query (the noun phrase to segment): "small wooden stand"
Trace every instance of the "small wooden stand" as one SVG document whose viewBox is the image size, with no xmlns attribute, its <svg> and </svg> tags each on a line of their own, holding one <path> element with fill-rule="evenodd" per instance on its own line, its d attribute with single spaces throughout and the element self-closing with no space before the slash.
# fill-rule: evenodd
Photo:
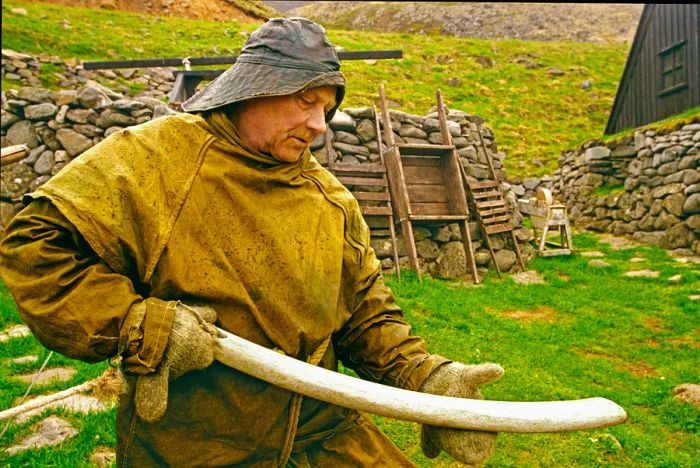
<svg viewBox="0 0 700 468">
<path fill-rule="evenodd" d="M 568 255 L 573 252 L 570 227 L 566 206 L 562 204 L 554 203 L 551 193 L 548 189 L 540 188 L 537 192 L 537 197 L 527 200 L 519 199 L 519 207 L 521 212 L 529 215 L 530 217 L 535 239 L 539 242 L 538 255 L 543 256 Z M 550 228 L 558 229 L 560 237 L 560 243 L 547 242 L 547 238 Z M 542 234 L 538 241 L 537 229 L 542 229 Z M 547 245 L 555 247 L 546 251 Z"/>
</svg>

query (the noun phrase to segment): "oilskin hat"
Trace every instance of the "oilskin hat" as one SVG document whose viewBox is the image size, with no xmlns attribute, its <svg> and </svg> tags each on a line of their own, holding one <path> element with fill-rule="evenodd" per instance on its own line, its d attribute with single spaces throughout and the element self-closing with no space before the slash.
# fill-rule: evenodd
<svg viewBox="0 0 700 468">
<path fill-rule="evenodd" d="M 337 90 L 336 99 L 336 106 L 325 115 L 326 122 L 330 121 L 338 108 L 345 94 L 346 81 L 344 75 L 339 71 L 340 65 L 335 49 L 326 36 L 323 27 L 305 18 L 274 18 L 253 32 L 246 42 L 234 65 L 219 77 L 182 104 L 183 111 L 192 112 L 202 112 L 256 97 L 287 95 L 322 86 L 335 86 Z"/>
</svg>

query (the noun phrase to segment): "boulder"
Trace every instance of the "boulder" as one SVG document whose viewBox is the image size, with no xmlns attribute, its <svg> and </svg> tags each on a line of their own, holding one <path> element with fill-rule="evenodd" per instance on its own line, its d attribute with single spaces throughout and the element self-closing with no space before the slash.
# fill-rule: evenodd
<svg viewBox="0 0 700 468">
<path fill-rule="evenodd" d="M 24 111 L 26 119 L 33 120 L 48 120 L 55 116 L 58 111 L 58 107 L 51 103 L 41 103 L 39 104 L 29 105 L 25 107 Z"/>
<path fill-rule="evenodd" d="M 20 120 L 9 127 L 5 136 L 11 145 L 17 145 L 24 144 L 31 148 L 39 147 L 39 141 L 36 134 L 35 128 L 31 121 L 27 120 Z"/>
<path fill-rule="evenodd" d="M 56 134 L 56 138 L 71 157 L 75 157 L 83 152 L 93 146 L 93 141 L 90 139 L 70 129 L 59 129 Z"/>
<path fill-rule="evenodd" d="M 462 243 L 457 241 L 447 243 L 442 246 L 437 260 L 436 275 L 439 277 L 452 280 L 464 277 L 468 272 L 466 265 L 466 257 Z"/>
</svg>

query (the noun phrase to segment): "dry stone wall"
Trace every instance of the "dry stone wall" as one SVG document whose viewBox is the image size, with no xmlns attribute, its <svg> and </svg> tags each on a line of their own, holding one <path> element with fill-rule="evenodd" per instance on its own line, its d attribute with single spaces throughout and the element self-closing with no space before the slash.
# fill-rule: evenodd
<svg viewBox="0 0 700 468">
<path fill-rule="evenodd" d="M 2 93 L 2 147 L 23 144 L 31 148 L 28 157 L 14 165 L 3 167 L 0 216 L 4 227 L 21 207 L 21 197 L 47 181 L 81 153 L 117 131 L 174 112 L 160 100 L 146 96 L 129 98 L 88 79 L 84 86 L 76 90 L 52 91 L 38 87 L 26 87 Z M 333 131 L 333 157 L 340 161 L 360 164 L 380 160 L 372 110 L 367 109 L 343 109 L 330 125 Z M 465 255 L 457 225 L 443 225 L 417 227 L 415 234 L 421 264 L 427 272 L 446 278 L 458 278 L 466 276 Z M 480 132 L 500 177 L 505 180 L 502 164 L 504 155 L 497 152 L 494 135 L 479 117 L 452 110 L 448 115 L 450 131 L 468 175 L 473 181 L 488 178 L 486 154 L 477 143 Z M 398 142 L 419 143 L 440 143 L 436 111 L 423 117 L 391 111 L 392 127 Z M 515 252 L 499 236 L 493 236 L 496 258 L 502 271 L 507 271 L 516 265 Z M 470 224 L 477 264 L 483 275 L 491 261 L 474 218 Z M 389 270 L 394 268 L 389 239 L 375 238 L 372 243 L 384 267 Z M 326 165 L 328 158 L 323 137 L 316 140 L 312 146 L 315 156 Z M 516 198 L 508 183 L 502 183 L 507 201 L 515 210 Z M 405 245 L 400 239 L 401 266 L 408 268 Z M 528 229 L 521 228 L 515 233 L 522 242 L 530 238 Z M 532 249 L 526 242 L 522 247 L 525 257 L 532 256 Z M 520 223 L 521 215 L 514 211 L 515 222 Z"/>
<path fill-rule="evenodd" d="M 581 149 L 565 152 L 559 160 L 559 167 L 550 183 L 556 197 L 566 202 L 570 218 L 577 226 L 595 231 L 631 236 L 641 242 L 654 244 L 667 249 L 690 249 L 700 255 L 700 123 L 692 123 L 670 132 L 638 131 L 618 142 L 605 144 L 599 141 L 587 142 Z"/>
</svg>

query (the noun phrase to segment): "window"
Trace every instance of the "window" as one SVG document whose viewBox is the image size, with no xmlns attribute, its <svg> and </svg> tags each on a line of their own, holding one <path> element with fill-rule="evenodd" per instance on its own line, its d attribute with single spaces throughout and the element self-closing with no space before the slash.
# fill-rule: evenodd
<svg viewBox="0 0 700 468">
<path fill-rule="evenodd" d="M 661 96 L 673 93 L 687 87 L 686 52 L 686 41 L 684 40 L 659 52 L 661 64 L 661 88 L 659 94 Z"/>
</svg>

